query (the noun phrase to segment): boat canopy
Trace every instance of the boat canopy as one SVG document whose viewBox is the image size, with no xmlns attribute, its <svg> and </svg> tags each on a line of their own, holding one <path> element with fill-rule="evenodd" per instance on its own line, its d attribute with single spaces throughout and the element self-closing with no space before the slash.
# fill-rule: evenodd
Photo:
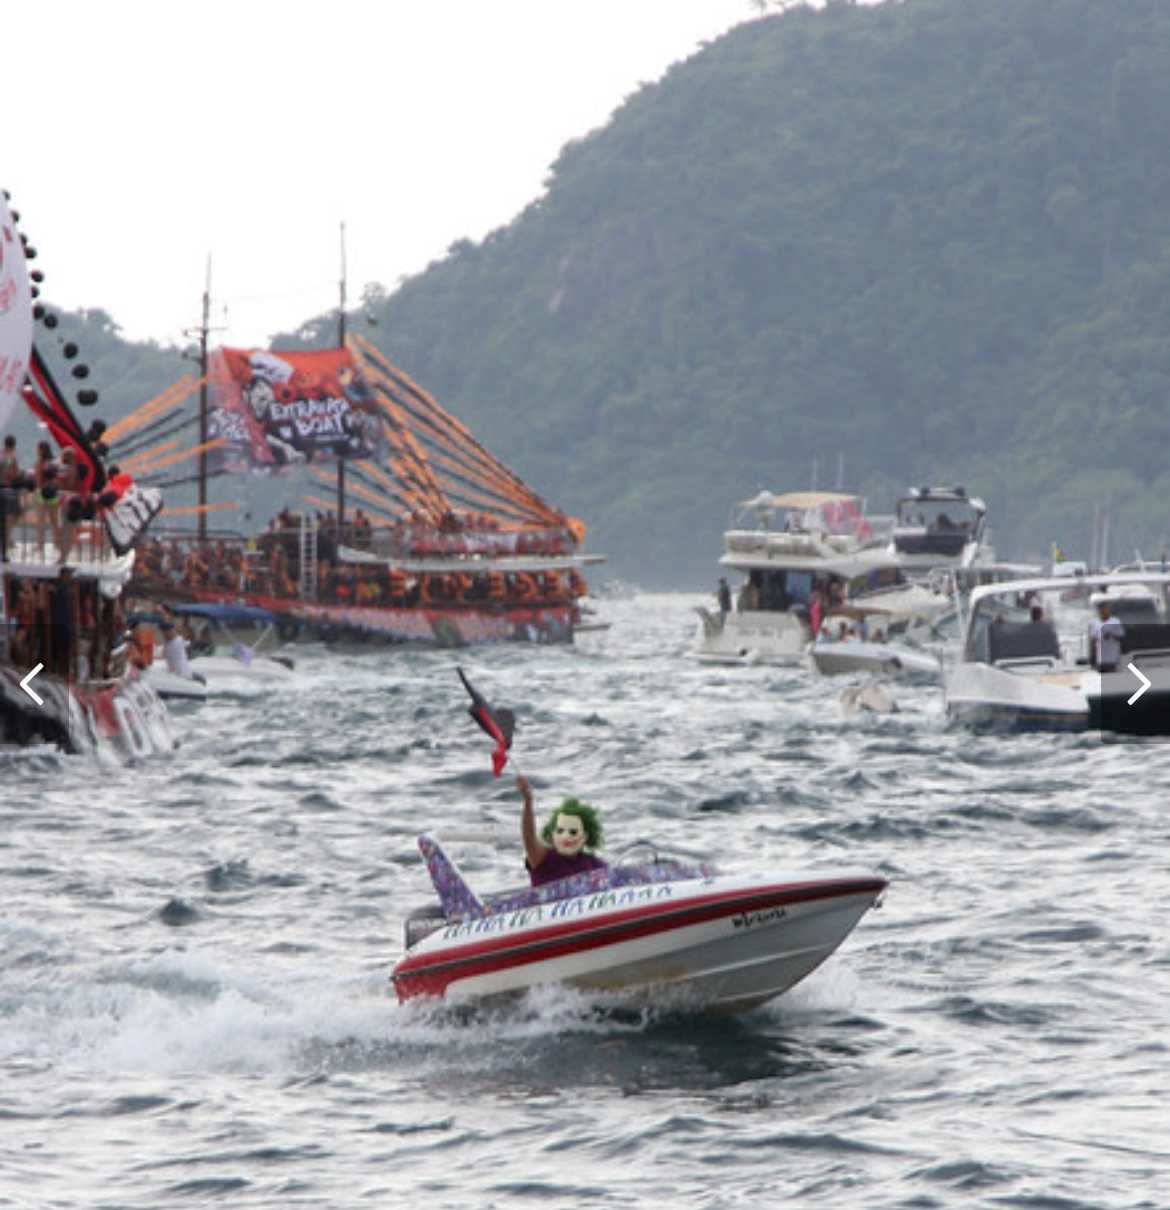
<svg viewBox="0 0 1170 1210">
<path fill-rule="evenodd" d="M 1023 597 L 1029 594 L 1068 590 L 1068 577 L 1051 575 L 1004 581 L 978 586 L 971 591 L 971 608 L 988 598 L 1012 595 Z M 1103 590 L 1130 585 L 1143 585 L 1170 593 L 1170 573 L 1152 572 L 1106 572 L 1077 577 L 1077 582 L 1088 590 Z"/>
<path fill-rule="evenodd" d="M 738 507 L 745 509 L 780 509 L 805 511 L 820 509 L 832 504 L 859 503 L 860 497 L 847 493 L 810 490 L 806 491 L 785 493 L 777 495 L 767 490 L 762 490 L 753 498 L 740 502 Z"/>
<path fill-rule="evenodd" d="M 276 615 L 268 610 L 251 606 L 228 603 L 193 603 L 174 606 L 172 612 L 177 615 L 196 618 L 201 618 L 227 626 L 268 624 L 276 622 Z"/>
</svg>

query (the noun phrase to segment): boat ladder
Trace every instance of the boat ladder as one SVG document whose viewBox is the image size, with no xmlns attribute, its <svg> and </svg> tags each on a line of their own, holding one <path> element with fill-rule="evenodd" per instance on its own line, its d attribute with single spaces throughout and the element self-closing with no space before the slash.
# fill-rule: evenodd
<svg viewBox="0 0 1170 1210">
<path fill-rule="evenodd" d="M 299 567 L 299 595 L 303 601 L 317 601 L 318 543 L 318 528 L 316 518 L 303 511 L 300 520 Z"/>
</svg>

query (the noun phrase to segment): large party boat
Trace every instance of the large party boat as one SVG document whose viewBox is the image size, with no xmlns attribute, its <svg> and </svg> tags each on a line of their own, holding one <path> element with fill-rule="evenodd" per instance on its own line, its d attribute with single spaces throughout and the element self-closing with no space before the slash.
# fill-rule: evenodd
<svg viewBox="0 0 1170 1210">
<path fill-rule="evenodd" d="M 26 264 L 27 247 L 4 198 L 0 195 L 0 431 L 6 431 L 0 467 L 0 748 L 50 743 L 72 753 L 93 753 L 118 759 L 141 758 L 175 746 L 166 708 L 132 662 L 122 598 L 134 565 L 136 545 L 161 504 L 161 495 L 106 466 L 100 424 L 82 427 L 49 362 L 56 317 L 36 304 Z M 15 434 L 6 430 L 18 406 L 30 409 L 51 437 L 42 442 L 35 466 L 23 467 Z M 98 393 L 85 386 L 75 393 L 78 405 L 93 406 Z M 34 338 L 34 320 L 41 320 L 46 350 Z M 66 359 L 75 359 L 78 350 L 69 342 L 59 350 Z M 84 380 L 81 363 L 74 364 L 72 378 Z"/>
<path fill-rule="evenodd" d="M 326 350 L 219 349 L 208 356 L 199 443 L 188 452 L 200 458 L 200 503 L 165 512 L 157 535 L 144 549 L 133 582 L 138 596 L 157 603 L 235 603 L 271 610 L 284 640 L 453 646 L 510 641 L 545 643 L 571 642 L 576 632 L 599 625 L 588 616 L 584 568 L 600 559 L 584 550 L 585 526 L 544 500 L 370 342 L 358 336 Z M 286 502 L 261 531 L 207 530 L 208 514 L 237 506 L 231 501 L 207 502 L 206 480 L 223 474 L 234 485 L 257 472 L 279 477 Z M 115 434 L 115 449 L 149 481 L 165 483 L 177 458 L 166 443 L 147 445 L 168 431 L 166 410 L 146 412 Z M 198 518 L 198 530 L 183 530 L 181 514 Z M 331 496 L 294 491 L 306 482 Z"/>
</svg>

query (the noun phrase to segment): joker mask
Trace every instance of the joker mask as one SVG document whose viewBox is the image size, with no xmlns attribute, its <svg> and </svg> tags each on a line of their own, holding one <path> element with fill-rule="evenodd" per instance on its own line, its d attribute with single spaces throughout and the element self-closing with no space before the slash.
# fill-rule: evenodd
<svg viewBox="0 0 1170 1210">
<path fill-rule="evenodd" d="M 575 816 L 559 813 L 556 817 L 553 833 L 553 841 L 556 849 L 562 856 L 571 858 L 576 856 L 582 851 L 587 839 L 585 827 L 581 819 Z"/>
</svg>

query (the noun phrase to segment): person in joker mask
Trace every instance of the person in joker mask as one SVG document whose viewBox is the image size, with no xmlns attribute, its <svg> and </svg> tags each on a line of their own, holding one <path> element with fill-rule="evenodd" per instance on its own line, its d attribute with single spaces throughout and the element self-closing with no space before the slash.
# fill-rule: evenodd
<svg viewBox="0 0 1170 1210">
<path fill-rule="evenodd" d="M 521 830 L 526 856 L 526 864 L 532 885 L 539 886 L 586 871 L 607 868 L 607 863 L 592 851 L 602 847 L 602 827 L 597 809 L 572 797 L 566 798 L 552 814 L 542 830 L 537 831 L 532 788 L 527 778 L 521 775 L 517 777 L 515 784 L 523 799 Z"/>
</svg>

